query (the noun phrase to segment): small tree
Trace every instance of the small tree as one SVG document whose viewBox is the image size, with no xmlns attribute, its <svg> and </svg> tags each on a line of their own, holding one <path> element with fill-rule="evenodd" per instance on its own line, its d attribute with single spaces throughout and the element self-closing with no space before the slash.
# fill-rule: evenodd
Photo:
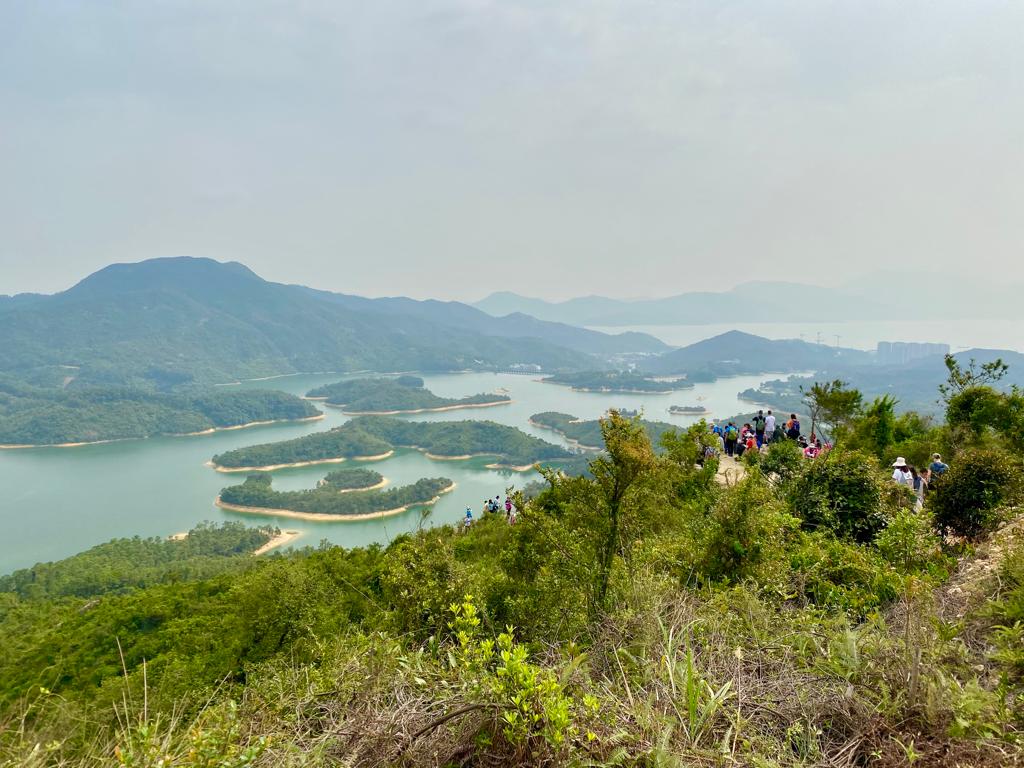
<svg viewBox="0 0 1024 768">
<path fill-rule="evenodd" d="M 948 373 L 947 381 L 938 387 L 944 401 L 948 404 L 954 396 L 974 387 L 981 387 L 988 386 L 997 382 L 1005 376 L 1009 367 L 999 358 L 978 367 L 976 362 L 972 357 L 965 370 L 952 354 L 946 354 L 944 360 Z"/>
<path fill-rule="evenodd" d="M 834 440 L 836 429 L 849 423 L 862 410 L 863 398 L 859 390 L 849 388 L 847 382 L 837 379 L 830 382 L 815 382 L 808 390 L 801 387 L 802 401 L 808 409 L 811 419 L 811 432 L 815 433 L 818 422 L 826 426 Z"/>
</svg>

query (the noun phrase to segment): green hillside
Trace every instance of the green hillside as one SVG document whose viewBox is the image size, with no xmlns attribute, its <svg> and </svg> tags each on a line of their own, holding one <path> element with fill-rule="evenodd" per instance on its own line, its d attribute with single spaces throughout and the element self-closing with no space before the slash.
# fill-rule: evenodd
<svg viewBox="0 0 1024 768">
<path fill-rule="evenodd" d="M 821 458 L 805 460 L 790 440 L 746 457 L 742 479 L 722 484 L 713 458 L 698 466 L 706 425 L 665 434 L 657 452 L 640 423 L 613 415 L 600 423 L 603 446 L 587 477 L 545 472 L 545 485 L 529 499 L 513 491 L 518 520 L 487 514 L 466 530 L 458 521 L 396 537 L 388 546 L 348 549 L 326 545 L 268 558 L 242 557 L 266 532 L 247 540 L 233 527 L 194 550 L 156 541 L 119 540 L 61 563 L 25 569 L 0 585 L 0 739 L 0 765 L 74 768 L 367 765 L 622 765 L 883 766 L 1008 766 L 1024 761 L 1024 524 L 1020 515 L 1024 395 L 999 392 L 962 369 L 951 374 L 943 425 L 918 420 L 898 434 L 876 402 L 842 411 L 829 400 L 838 446 Z M 889 479 L 895 452 L 922 466 L 936 448 L 950 465 L 917 505 L 913 492 Z M 136 575 L 123 567 L 136 559 L 145 565 Z M 261 476 L 243 483 L 271 488 Z"/>
<path fill-rule="evenodd" d="M 290 394 L 269 390 L 228 391 L 220 389 L 189 388 L 174 394 L 130 387 L 72 387 L 65 390 L 33 387 L 0 376 L 0 444 L 30 445 L 47 445 L 195 433 L 211 429 L 234 427 L 256 422 L 310 418 L 321 414 L 312 404 Z"/>
<path fill-rule="evenodd" d="M 213 465 L 224 468 L 257 468 L 305 462 L 364 457 L 381 455 L 395 448 L 417 448 L 441 457 L 487 456 L 504 465 L 516 466 L 529 465 L 539 461 L 568 458 L 571 454 L 559 447 L 529 435 L 514 427 L 487 421 L 416 422 L 382 416 L 361 416 L 329 431 L 304 436 L 290 440 L 236 449 L 213 457 Z"/>
<path fill-rule="evenodd" d="M 440 397 L 425 389 L 423 379 L 413 376 L 402 376 L 397 378 L 364 378 L 344 380 L 315 388 L 306 393 L 306 397 L 313 399 L 323 399 L 329 405 L 343 407 L 347 413 L 385 413 L 426 411 L 500 404 L 510 402 L 511 398 L 507 395 L 483 393 L 460 398 Z"/>
</svg>

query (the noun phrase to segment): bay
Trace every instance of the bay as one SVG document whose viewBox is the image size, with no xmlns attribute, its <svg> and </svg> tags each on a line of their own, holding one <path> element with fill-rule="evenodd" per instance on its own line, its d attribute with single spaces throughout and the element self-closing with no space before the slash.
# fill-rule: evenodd
<svg viewBox="0 0 1024 768">
<path fill-rule="evenodd" d="M 381 472 L 392 486 L 412 483 L 423 477 L 449 477 L 457 483 L 455 490 L 441 498 L 426 518 L 420 508 L 385 519 L 360 522 L 314 522 L 224 511 L 213 504 L 221 488 L 244 480 L 244 474 L 220 474 L 205 464 L 215 454 L 242 446 L 291 438 L 339 425 L 349 418 L 335 408 L 323 408 L 327 418 L 315 422 L 270 425 L 198 436 L 133 440 L 91 446 L 0 451 L 0 574 L 35 563 L 65 557 L 112 538 L 132 536 L 167 536 L 203 521 L 239 520 L 251 525 L 270 524 L 303 533 L 296 545 L 316 545 L 322 540 L 350 547 L 388 541 L 419 526 L 458 523 L 467 504 L 477 514 L 485 499 L 540 478 L 535 472 L 519 473 L 486 469 L 487 460 L 435 461 L 414 450 L 400 450 L 384 461 L 298 468 L 274 472 L 274 485 L 280 489 L 310 488 L 330 470 L 342 466 L 366 466 Z M 644 410 L 645 417 L 686 426 L 698 417 L 669 415 L 669 405 L 704 405 L 717 417 L 727 417 L 750 408 L 736 398 L 737 393 L 777 374 L 728 378 L 669 395 L 585 393 L 511 374 L 469 373 L 423 376 L 427 387 L 439 395 L 453 397 L 498 390 L 507 391 L 514 401 L 506 406 L 410 415 L 402 418 L 425 421 L 479 419 L 512 425 L 551 442 L 567 444 L 558 434 L 528 424 L 531 414 L 548 410 L 563 411 L 585 419 L 598 418 L 610 407 Z M 336 374 L 312 374 L 241 383 L 237 387 L 277 389 L 301 395 L 313 387 L 343 378 Z"/>
</svg>

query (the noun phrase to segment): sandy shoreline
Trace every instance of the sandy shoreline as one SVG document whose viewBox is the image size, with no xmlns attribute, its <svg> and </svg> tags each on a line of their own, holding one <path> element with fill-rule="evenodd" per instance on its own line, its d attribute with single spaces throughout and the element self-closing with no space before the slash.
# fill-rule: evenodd
<svg viewBox="0 0 1024 768">
<path fill-rule="evenodd" d="M 327 406 L 334 408 L 341 408 L 343 414 L 355 416 L 368 415 L 401 415 L 422 413 L 441 412 L 465 409 L 469 409 L 484 408 L 511 404 L 513 400 L 505 400 L 485 403 L 461 404 L 429 408 L 383 411 L 351 411 L 345 410 L 345 406 L 341 406 L 327 402 L 323 403 Z"/>
<path fill-rule="evenodd" d="M 358 492 L 374 490 L 378 490 L 386 486 L 388 482 L 388 480 L 385 476 L 380 481 L 373 485 L 359 488 L 354 488 L 338 489 L 336 493 L 343 493 Z M 326 486 L 323 479 L 318 482 L 316 488 L 322 488 Z"/>
<path fill-rule="evenodd" d="M 336 463 L 342 463 L 348 460 L 357 461 L 376 461 L 385 459 L 393 455 L 394 450 L 381 454 L 372 456 L 344 458 L 340 457 L 312 460 L 308 461 L 273 465 L 240 467 L 225 467 L 210 461 L 204 463 L 219 472 L 226 473 L 253 472 L 269 472 L 281 469 L 302 467 Z"/>
<path fill-rule="evenodd" d="M 258 421 L 224 427 L 212 427 L 201 431 L 186 433 L 173 433 L 140 437 L 128 437 L 94 441 L 74 442 L 55 444 L 0 444 L 0 450 L 30 449 L 37 448 L 68 448 L 115 443 L 133 440 L 145 440 L 160 437 L 189 437 L 213 434 L 219 432 L 236 430 L 259 426 L 281 423 L 299 423 L 319 420 L 325 418 L 325 414 L 321 414 L 293 419 L 281 419 Z"/>
<path fill-rule="evenodd" d="M 674 389 L 660 390 L 643 390 L 623 388 L 603 388 L 581 387 L 576 386 L 567 383 L 550 381 L 543 379 L 534 379 L 535 382 L 567 387 L 573 391 L 585 393 L 616 394 L 634 394 L 665 395 L 684 390 L 693 389 L 695 385 L 691 382 L 688 386 Z"/>
<path fill-rule="evenodd" d="M 455 489 L 457 484 L 453 482 L 432 499 L 424 502 L 413 503 L 393 509 L 353 515 L 313 513 L 282 509 L 254 507 L 224 503 L 218 495 L 215 504 L 220 508 L 241 513 L 283 517 L 311 521 L 351 522 L 373 519 L 379 519 L 400 514 L 414 507 L 428 506 L 437 503 L 443 495 Z"/>
<path fill-rule="evenodd" d="M 278 534 L 274 536 L 263 545 L 252 552 L 252 556 L 259 556 L 273 549 L 287 544 L 303 535 L 301 531 L 280 530 Z M 178 532 L 167 537 L 169 541 L 182 541 L 188 538 L 189 532 Z"/>
<path fill-rule="evenodd" d="M 602 451 L 603 447 L 592 446 L 584 444 L 573 438 L 568 437 L 564 432 L 554 427 L 534 421 L 532 418 L 527 421 L 532 426 L 550 431 L 562 436 L 570 445 L 574 446 L 586 451 Z M 582 423 L 583 420 L 578 419 L 569 423 Z"/>
</svg>

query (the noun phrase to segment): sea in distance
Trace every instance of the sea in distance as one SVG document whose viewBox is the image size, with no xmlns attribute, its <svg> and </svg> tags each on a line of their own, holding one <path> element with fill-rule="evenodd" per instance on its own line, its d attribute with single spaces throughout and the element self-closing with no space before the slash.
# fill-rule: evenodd
<svg viewBox="0 0 1024 768">
<path fill-rule="evenodd" d="M 172 535 L 203 521 L 239 520 L 251 525 L 270 524 L 303 533 L 295 545 L 317 545 L 322 540 L 349 547 L 387 541 L 418 526 L 458 523 L 467 504 L 477 515 L 485 499 L 540 478 L 535 472 L 519 473 L 486 469 L 487 460 L 435 461 L 414 450 L 400 450 L 384 461 L 311 466 L 273 472 L 276 489 L 309 489 L 330 470 L 345 466 L 367 466 L 386 476 L 390 486 L 410 484 L 423 477 L 449 477 L 458 484 L 454 491 L 443 496 L 426 519 L 418 508 L 396 516 L 362 522 L 316 522 L 224 511 L 213 504 L 222 487 L 244 481 L 245 473 L 220 473 L 205 464 L 215 454 L 243 446 L 286 439 L 334 427 L 349 419 L 337 408 L 324 407 L 326 418 L 315 422 L 269 425 L 197 436 L 135 440 L 72 448 L 48 448 L 0 451 L 0 574 L 41 561 L 60 559 L 115 537 Z M 479 392 L 506 391 L 514 401 L 510 405 L 403 416 L 413 420 L 491 420 L 514 426 L 556 444 L 567 444 L 558 434 L 528 424 L 529 416 L 540 411 L 563 411 L 588 420 L 602 416 L 609 407 L 643 410 L 645 417 L 686 426 L 699 418 L 669 415 L 669 405 L 702 405 L 716 417 L 729 417 L 752 407 L 738 400 L 737 393 L 775 375 L 744 376 L 724 379 L 667 395 L 587 393 L 537 381 L 534 377 L 508 374 L 472 373 L 423 376 L 427 387 L 440 396 L 458 397 Z M 234 386 L 277 389 L 301 395 L 313 387 L 344 378 L 336 374 L 316 374 L 242 383 Z"/>
</svg>

